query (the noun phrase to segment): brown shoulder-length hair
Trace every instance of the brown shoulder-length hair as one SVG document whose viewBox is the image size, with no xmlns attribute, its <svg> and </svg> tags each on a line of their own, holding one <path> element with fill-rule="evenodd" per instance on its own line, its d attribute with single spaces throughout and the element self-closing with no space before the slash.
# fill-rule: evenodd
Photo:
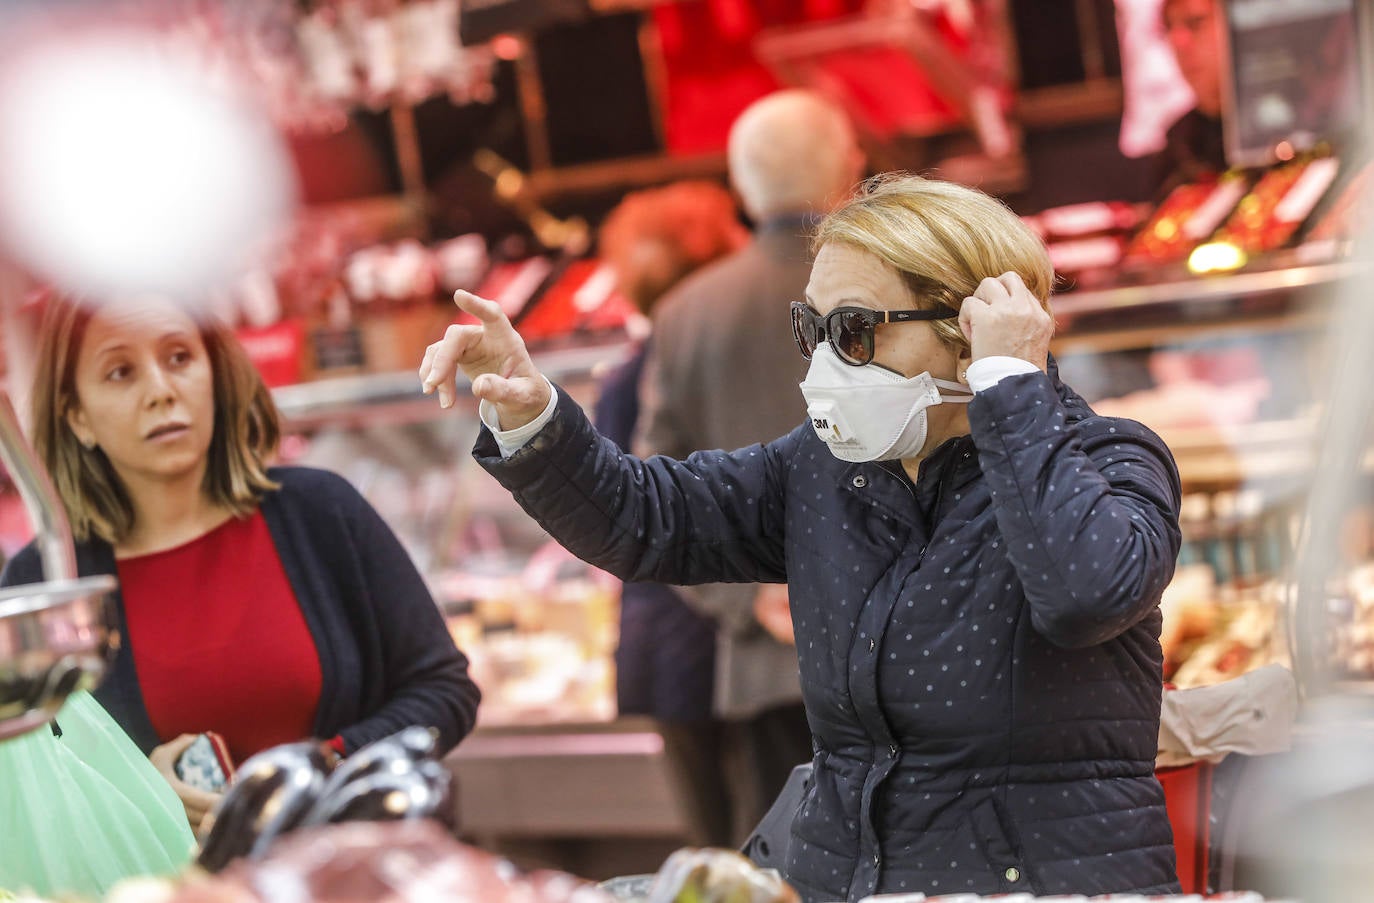
<svg viewBox="0 0 1374 903">
<path fill-rule="evenodd" d="M 97 307 L 57 297 L 48 302 L 41 324 L 36 369 L 30 397 L 31 425 L 35 450 L 49 473 L 64 506 L 75 538 L 83 541 L 95 536 L 115 545 L 128 536 L 134 525 L 135 513 L 128 492 L 102 450 L 84 448 L 70 427 L 66 414 L 76 404 L 75 373 L 83 339 Z M 280 438 L 279 415 L 269 391 L 233 333 L 213 316 L 191 313 L 211 364 L 215 410 L 214 425 L 203 486 L 206 497 L 240 517 L 252 513 L 264 494 L 279 487 L 268 477 L 266 461 L 274 455 Z"/>
</svg>

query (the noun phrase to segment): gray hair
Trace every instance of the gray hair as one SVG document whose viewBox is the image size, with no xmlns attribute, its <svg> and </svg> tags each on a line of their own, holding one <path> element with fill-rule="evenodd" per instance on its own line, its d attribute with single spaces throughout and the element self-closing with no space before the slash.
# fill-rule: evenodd
<svg viewBox="0 0 1374 903">
<path fill-rule="evenodd" d="M 863 158 L 852 125 L 843 110 L 812 91 L 786 89 L 767 96 L 751 105 L 736 120 L 729 135 L 728 156 L 731 180 L 747 212 L 756 221 L 782 215 L 826 212 L 843 200 L 862 173 Z"/>
</svg>

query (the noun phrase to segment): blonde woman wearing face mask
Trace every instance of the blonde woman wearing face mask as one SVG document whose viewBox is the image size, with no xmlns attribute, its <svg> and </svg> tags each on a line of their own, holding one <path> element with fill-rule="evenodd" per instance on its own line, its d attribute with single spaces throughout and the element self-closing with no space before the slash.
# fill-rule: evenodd
<svg viewBox="0 0 1374 903">
<path fill-rule="evenodd" d="M 807 296 L 793 305 L 793 332 L 812 365 L 801 387 L 798 429 L 764 446 L 696 453 L 684 461 L 627 457 L 594 433 L 574 404 L 539 374 L 496 304 L 468 295 L 457 299 L 482 325 L 454 328 L 425 355 L 420 379 L 450 405 L 458 369 L 472 379 L 486 426 L 473 454 L 571 551 L 627 579 L 690 583 L 715 580 L 788 583 L 803 692 L 814 741 L 813 778 L 793 819 L 785 876 L 808 901 L 855 900 L 874 893 L 1163 893 L 1177 890 L 1170 826 L 1153 769 L 1161 693 L 1158 601 L 1177 554 L 1179 486 L 1172 457 L 1160 440 L 1136 422 L 1099 417 L 1061 381 L 1049 356 L 1051 270 L 1043 244 L 1003 205 L 972 189 L 913 177 L 889 177 L 872 184 L 821 222 Z"/>
<path fill-rule="evenodd" d="M 59 493 L 73 530 L 79 574 L 117 574 L 120 587 L 113 600 L 123 642 L 95 697 L 164 775 L 181 799 L 191 825 L 196 827 L 218 797 L 178 780 L 173 764 L 199 732 L 219 733 L 237 762 L 271 745 L 313 738 L 332 754 L 342 754 L 414 723 L 435 728 L 445 751 L 471 731 L 479 695 L 424 583 L 397 539 L 367 502 L 342 477 L 303 467 L 269 468 L 280 432 L 276 407 L 233 333 L 211 318 L 194 317 L 168 300 L 144 299 L 89 305 L 52 300 L 43 318 L 32 398 L 32 440 Z M 41 580 L 37 550 L 31 544 L 8 563 L 1 582 L 11 586 Z"/>
</svg>

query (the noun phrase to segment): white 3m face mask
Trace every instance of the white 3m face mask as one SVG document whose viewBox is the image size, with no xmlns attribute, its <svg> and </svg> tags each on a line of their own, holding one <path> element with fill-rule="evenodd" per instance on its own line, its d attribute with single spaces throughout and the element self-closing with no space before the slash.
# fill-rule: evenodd
<svg viewBox="0 0 1374 903">
<path fill-rule="evenodd" d="M 800 384 L 813 429 L 838 459 L 851 462 L 882 461 L 914 457 L 923 448 L 927 435 L 927 408 L 944 402 L 966 403 L 972 400 L 972 392 L 962 384 L 936 379 L 927 372 L 908 378 L 877 365 L 851 366 L 844 363 L 825 342 L 815 349 L 805 381 Z"/>
</svg>

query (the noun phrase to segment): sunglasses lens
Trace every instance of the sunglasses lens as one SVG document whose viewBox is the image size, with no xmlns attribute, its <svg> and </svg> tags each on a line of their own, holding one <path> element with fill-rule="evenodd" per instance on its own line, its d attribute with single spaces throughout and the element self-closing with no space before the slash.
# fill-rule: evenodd
<svg viewBox="0 0 1374 903">
<path fill-rule="evenodd" d="M 792 328 L 795 340 L 804 357 L 810 359 L 814 352 L 818 341 L 817 330 L 817 316 L 802 304 L 794 304 L 791 309 Z"/>
<path fill-rule="evenodd" d="M 836 352 L 844 359 L 855 364 L 866 364 L 872 360 L 874 339 L 874 323 L 860 312 L 854 311 L 841 311 L 832 317 L 831 324 L 832 328 L 831 339 Z"/>
</svg>

